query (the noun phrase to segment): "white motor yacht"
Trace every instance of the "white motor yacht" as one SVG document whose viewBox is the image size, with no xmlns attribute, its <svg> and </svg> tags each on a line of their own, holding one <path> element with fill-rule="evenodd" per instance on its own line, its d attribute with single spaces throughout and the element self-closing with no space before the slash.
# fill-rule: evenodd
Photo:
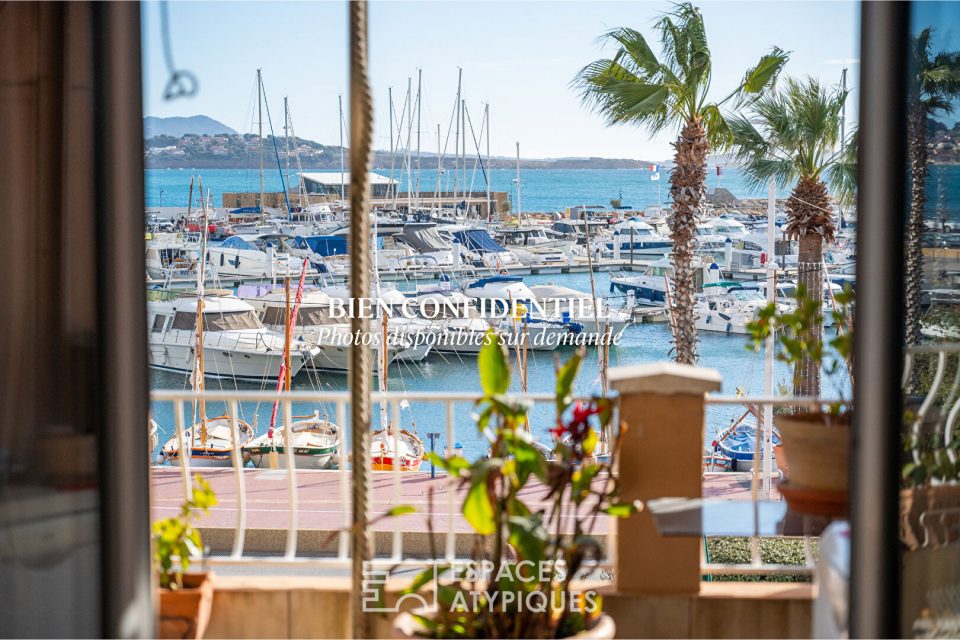
<svg viewBox="0 0 960 640">
<path fill-rule="evenodd" d="M 620 245 L 620 256 L 625 259 L 631 255 L 640 259 L 659 258 L 672 252 L 673 244 L 672 240 L 657 233 L 652 226 L 637 218 L 632 218 L 614 226 L 614 236 L 606 237 L 592 243 L 595 252 L 598 247 L 604 257 L 610 257 L 616 255 L 615 245 L 618 241 Z"/>
<path fill-rule="evenodd" d="M 264 327 L 252 306 L 236 297 L 205 296 L 202 305 L 203 357 L 206 376 L 244 380 L 276 379 L 279 374 L 284 352 L 284 336 Z M 196 362 L 197 320 L 198 298 L 190 297 L 148 301 L 149 349 L 150 365 L 155 368 L 187 374 L 194 372 Z M 295 375 L 317 352 L 317 348 L 304 345 L 291 352 L 291 375 Z"/>
<path fill-rule="evenodd" d="M 302 252 L 295 249 L 289 241 L 289 237 L 277 234 L 255 239 L 251 239 L 239 236 L 233 236 L 216 245 L 209 246 L 207 250 L 208 263 L 221 276 L 232 276 L 268 278 L 288 274 L 292 277 L 298 277 L 302 268 L 303 260 Z M 310 273 L 316 273 L 314 269 L 308 267 Z M 260 247 L 255 240 L 260 240 Z"/>
</svg>

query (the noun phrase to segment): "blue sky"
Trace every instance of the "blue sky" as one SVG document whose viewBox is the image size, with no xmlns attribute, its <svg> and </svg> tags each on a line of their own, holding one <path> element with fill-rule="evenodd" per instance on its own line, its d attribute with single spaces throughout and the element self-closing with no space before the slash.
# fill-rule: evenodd
<svg viewBox="0 0 960 640">
<path fill-rule="evenodd" d="M 455 95 L 458 66 L 463 68 L 464 94 L 475 127 L 479 127 L 485 101 L 491 103 L 491 146 L 493 155 L 513 155 L 516 140 L 524 157 L 597 156 L 660 160 L 671 156 L 670 134 L 652 138 L 635 127 L 607 127 L 582 105 L 568 83 L 582 66 L 608 53 L 596 43 L 597 36 L 616 26 L 634 26 L 654 40 L 652 25 L 657 15 L 671 6 L 665 2 L 547 1 L 380 1 L 370 4 L 371 71 L 377 117 L 376 147 L 389 148 L 387 87 L 392 85 L 399 112 L 410 76 L 416 89 L 417 67 L 423 68 L 422 146 L 435 151 L 437 123 L 446 134 Z M 145 114 L 161 116 L 206 114 L 242 132 L 255 131 L 255 69 L 261 66 L 275 128 L 280 134 L 283 95 L 289 96 L 296 135 L 330 144 L 338 141 L 337 95 L 345 92 L 347 69 L 346 2 L 171 2 L 169 7 L 174 63 L 198 76 L 201 89 L 196 97 L 165 102 L 162 98 L 166 75 L 160 34 L 159 5 L 148 1 L 144 5 Z M 812 74 L 828 82 L 838 82 L 842 67 L 850 67 L 850 87 L 857 87 L 859 4 L 852 2 L 715 2 L 701 3 L 714 59 L 713 91 L 719 96 L 728 93 L 762 54 L 774 44 L 792 52 L 787 72 L 794 75 Z M 849 109 L 855 115 L 856 90 Z"/>
</svg>

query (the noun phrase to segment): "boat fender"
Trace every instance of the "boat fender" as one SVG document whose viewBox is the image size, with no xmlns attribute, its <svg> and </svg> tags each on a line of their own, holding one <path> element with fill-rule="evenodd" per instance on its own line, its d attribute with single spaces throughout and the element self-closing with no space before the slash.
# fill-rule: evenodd
<svg viewBox="0 0 960 640">
<path fill-rule="evenodd" d="M 731 333 L 732 331 L 732 323 L 728 322 L 727 325 L 726 331 L 727 333 Z"/>
</svg>

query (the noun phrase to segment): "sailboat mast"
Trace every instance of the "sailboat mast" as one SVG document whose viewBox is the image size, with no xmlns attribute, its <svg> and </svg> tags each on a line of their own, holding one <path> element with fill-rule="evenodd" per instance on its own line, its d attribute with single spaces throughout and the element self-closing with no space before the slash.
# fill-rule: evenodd
<svg viewBox="0 0 960 640">
<path fill-rule="evenodd" d="M 390 154 L 390 179 L 391 181 L 387 193 L 388 199 L 392 196 L 391 191 L 395 190 L 394 180 L 395 176 L 395 159 L 394 136 L 393 130 L 394 118 L 394 107 L 392 93 L 392 87 L 388 87 L 389 115 Z"/>
<path fill-rule="evenodd" d="M 486 157 L 487 169 L 486 173 L 487 221 L 490 222 L 492 214 L 491 193 L 492 169 L 490 165 L 490 119 L 489 102 L 485 107 L 486 135 Z"/>
<path fill-rule="evenodd" d="M 208 221 L 207 210 L 202 184 L 202 178 L 198 178 L 198 185 L 203 203 L 201 214 L 201 260 L 198 267 L 197 286 L 196 327 L 196 336 L 195 351 L 196 367 L 194 373 L 194 390 L 198 393 L 204 392 L 204 377 L 205 373 L 204 354 L 204 328 L 203 323 L 205 290 L 204 285 L 205 263 L 207 250 Z M 206 446 L 207 432 L 205 401 L 201 396 L 200 402 L 201 434 L 201 445 Z M 196 438 L 194 432 L 191 436 L 191 451 Z M 181 455 L 190 455 L 182 452 Z"/>
<path fill-rule="evenodd" d="M 517 218 L 518 224 L 522 224 L 521 188 L 520 177 L 520 153 L 519 140 L 516 143 L 516 177 L 517 209 Z"/>
<path fill-rule="evenodd" d="M 291 326 L 291 310 L 290 287 L 290 273 L 288 264 L 285 279 L 285 297 L 286 311 L 285 334 L 284 360 L 285 378 L 284 382 L 285 386 L 285 390 L 289 392 L 291 389 Z"/>
<path fill-rule="evenodd" d="M 417 145 L 416 176 L 415 181 L 416 203 L 417 208 L 420 209 L 420 183 L 421 161 L 421 135 L 422 115 L 421 111 L 422 83 L 422 68 L 418 68 L 418 84 L 416 105 L 417 107 Z"/>
<path fill-rule="evenodd" d="M 290 171 L 290 156 L 289 133 L 289 116 L 288 97 L 284 95 L 284 117 L 285 157 L 285 172 L 286 184 L 290 185 L 290 179 L 289 175 Z M 288 208 L 288 218 L 292 218 L 292 213 Z"/>
<path fill-rule="evenodd" d="M 405 162 L 407 170 L 407 213 L 412 214 L 412 166 L 410 154 L 411 150 L 412 121 L 413 115 L 412 90 L 412 78 L 408 78 L 407 102 L 408 106 L 407 115 L 407 140 L 405 152 Z"/>
<path fill-rule="evenodd" d="M 340 147 L 340 198 L 343 203 L 345 197 L 344 177 L 345 165 L 344 154 L 343 123 L 343 118 L 342 95 L 338 95 L 339 113 L 339 125 Z"/>
<path fill-rule="evenodd" d="M 257 68 L 258 116 L 259 161 L 259 197 L 258 208 L 261 218 L 265 217 L 264 202 L 264 155 L 263 132 L 263 113 L 262 82 L 261 69 Z"/>
<path fill-rule="evenodd" d="M 466 113 L 465 100 L 461 100 L 461 117 L 462 145 L 463 160 L 462 158 L 462 180 L 464 201 L 468 198 L 467 188 L 467 155 L 466 150 L 467 142 Z M 468 210 L 464 209 L 464 215 L 466 216 Z"/>
<path fill-rule="evenodd" d="M 458 68 L 458 81 L 456 102 L 455 109 L 455 147 L 454 173 L 453 192 L 453 196 L 455 204 L 457 199 L 458 193 L 459 160 L 460 120 L 461 99 L 462 77 L 462 68 Z"/>
<path fill-rule="evenodd" d="M 437 175 L 436 198 L 436 202 L 435 206 L 438 214 L 442 204 L 441 198 L 442 188 L 443 164 L 443 152 L 441 142 L 441 124 L 438 122 L 437 129 Z"/>
</svg>

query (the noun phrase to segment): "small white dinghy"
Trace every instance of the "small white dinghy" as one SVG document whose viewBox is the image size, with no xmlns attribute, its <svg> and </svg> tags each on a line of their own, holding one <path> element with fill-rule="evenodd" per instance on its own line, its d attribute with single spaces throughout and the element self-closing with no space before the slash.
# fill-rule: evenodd
<svg viewBox="0 0 960 640">
<path fill-rule="evenodd" d="M 231 467 L 231 454 L 234 447 L 229 416 L 224 415 L 206 420 L 184 430 L 183 435 L 184 442 L 191 447 L 190 466 L 201 467 Z M 176 466 L 181 465 L 181 456 L 179 439 L 175 434 L 163 445 L 162 452 L 164 459 Z M 253 438 L 253 430 L 249 424 L 239 419 L 237 421 L 238 437 L 238 446 L 242 447 Z"/>
<path fill-rule="evenodd" d="M 326 469 L 335 467 L 340 440 L 339 429 L 336 425 L 319 417 L 319 412 L 315 412 L 313 416 L 294 416 L 294 421 L 291 426 L 293 443 L 294 463 L 297 469 Z M 269 466 L 269 454 L 275 451 L 277 455 L 279 468 L 287 468 L 287 455 L 284 443 L 285 431 L 284 426 L 278 426 L 248 443 L 243 448 L 244 455 L 258 468 L 265 468 Z"/>
</svg>

